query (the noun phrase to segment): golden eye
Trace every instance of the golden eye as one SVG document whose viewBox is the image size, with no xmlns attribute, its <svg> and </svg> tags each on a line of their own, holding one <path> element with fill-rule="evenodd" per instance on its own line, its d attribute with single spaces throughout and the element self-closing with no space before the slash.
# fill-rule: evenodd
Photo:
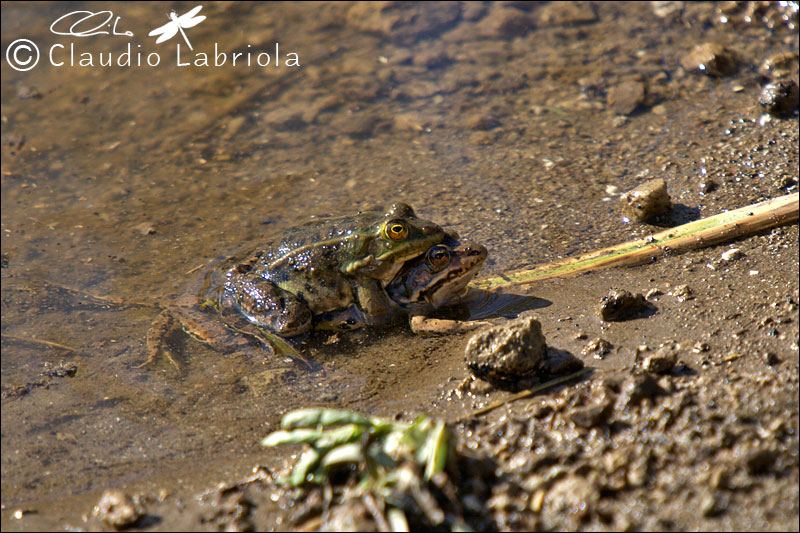
<svg viewBox="0 0 800 533">
<path fill-rule="evenodd" d="M 403 241 L 408 235 L 408 227 L 404 221 L 400 220 L 393 220 L 386 224 L 384 232 L 387 238 L 392 241 L 397 242 Z"/>
<path fill-rule="evenodd" d="M 450 259 L 450 249 L 442 245 L 433 246 L 428 252 L 427 257 L 429 263 L 433 266 L 439 268 L 443 267 L 449 263 Z"/>
</svg>

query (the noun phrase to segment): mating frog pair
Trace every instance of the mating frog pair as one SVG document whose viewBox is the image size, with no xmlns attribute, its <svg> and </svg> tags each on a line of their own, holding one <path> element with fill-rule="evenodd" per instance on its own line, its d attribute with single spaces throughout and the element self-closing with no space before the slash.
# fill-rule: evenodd
<svg viewBox="0 0 800 533">
<path fill-rule="evenodd" d="M 269 243 L 249 254 L 245 260 L 226 264 L 207 275 L 197 300 L 170 307 L 161 316 L 161 320 L 148 336 L 149 362 L 163 350 L 174 364 L 163 339 L 177 317 L 186 331 L 217 350 L 228 352 L 240 346 L 243 335 L 287 355 L 300 355 L 283 339 L 305 333 L 313 328 L 343 330 L 389 323 L 402 316 L 409 315 L 412 329 L 418 333 L 452 332 L 471 329 L 481 324 L 426 320 L 430 312 L 453 301 L 466 291 L 467 284 L 477 273 L 487 256 L 486 248 L 478 244 L 460 242 L 455 234 L 447 233 L 434 223 L 418 218 L 410 206 L 397 202 L 387 211 L 364 211 L 353 216 L 317 218 L 286 231 L 280 241 Z"/>
</svg>

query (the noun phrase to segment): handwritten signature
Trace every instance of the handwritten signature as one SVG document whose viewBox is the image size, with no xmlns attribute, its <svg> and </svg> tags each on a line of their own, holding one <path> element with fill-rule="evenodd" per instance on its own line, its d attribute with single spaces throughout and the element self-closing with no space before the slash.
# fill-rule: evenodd
<svg viewBox="0 0 800 533">
<path fill-rule="evenodd" d="M 112 27 L 111 21 L 114 16 L 113 12 L 109 10 L 94 12 L 82 10 L 78 10 L 66 14 L 60 17 L 53 22 L 50 27 L 51 32 L 57 35 L 63 35 L 77 37 L 85 37 L 97 35 L 117 35 L 132 36 L 134 35 L 131 31 L 118 32 L 117 27 L 120 17 L 118 16 L 114 19 Z M 67 31 L 60 31 L 56 29 L 56 26 L 65 19 L 72 22 Z M 111 31 L 101 29 L 106 27 L 111 27 Z M 95 23 L 95 26 L 85 27 Z"/>
</svg>

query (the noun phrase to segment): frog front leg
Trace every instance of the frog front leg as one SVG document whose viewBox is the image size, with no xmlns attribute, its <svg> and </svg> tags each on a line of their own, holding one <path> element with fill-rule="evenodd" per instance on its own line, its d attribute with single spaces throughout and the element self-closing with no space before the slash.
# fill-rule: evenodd
<svg viewBox="0 0 800 533">
<path fill-rule="evenodd" d="M 361 311 L 363 319 L 363 323 L 370 326 L 377 325 L 386 324 L 397 318 L 402 312 L 399 306 L 391 300 L 379 282 L 375 280 L 369 280 L 358 284 L 354 287 L 359 310 Z"/>
<path fill-rule="evenodd" d="M 486 326 L 491 326 L 492 322 L 478 320 L 472 321 L 461 321 L 457 320 L 433 318 L 423 314 L 412 314 L 409 315 L 409 322 L 411 329 L 415 334 L 422 335 L 435 335 L 456 334 L 468 332 Z"/>
</svg>

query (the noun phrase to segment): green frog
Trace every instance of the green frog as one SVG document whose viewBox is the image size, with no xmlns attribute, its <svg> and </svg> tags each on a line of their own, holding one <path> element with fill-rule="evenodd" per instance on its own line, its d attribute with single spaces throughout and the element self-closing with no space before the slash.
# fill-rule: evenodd
<svg viewBox="0 0 800 533">
<path fill-rule="evenodd" d="M 491 323 L 484 321 L 460 321 L 432 318 L 428 316 L 439 308 L 458 303 L 468 292 L 468 284 L 476 275 L 486 259 L 488 254 L 485 246 L 472 242 L 461 242 L 455 233 L 448 233 L 444 241 L 431 247 L 424 255 L 406 262 L 394 280 L 386 286 L 386 291 L 390 299 L 407 313 L 412 331 L 418 334 L 454 334 L 472 330 Z"/>
<path fill-rule="evenodd" d="M 282 339 L 308 332 L 316 322 L 341 325 L 342 329 L 390 322 L 397 314 L 399 306 L 388 297 L 385 288 L 397 275 L 406 262 L 422 255 L 445 238 L 445 232 L 434 223 L 418 218 L 410 205 L 396 202 L 390 209 L 365 211 L 352 216 L 317 218 L 285 232 L 279 241 L 267 244 L 250 253 L 245 260 L 229 263 L 205 277 L 204 287 L 193 303 L 190 299 L 166 309 L 148 335 L 149 364 L 161 351 L 167 351 L 164 340 L 177 318 L 187 332 L 221 351 L 227 352 L 239 345 L 223 333 L 225 329 L 252 337 L 287 355 L 300 356 Z M 225 326 L 209 321 L 209 313 L 199 313 L 198 309 L 215 312 Z M 173 365 L 179 366 L 168 354 Z"/>
</svg>

